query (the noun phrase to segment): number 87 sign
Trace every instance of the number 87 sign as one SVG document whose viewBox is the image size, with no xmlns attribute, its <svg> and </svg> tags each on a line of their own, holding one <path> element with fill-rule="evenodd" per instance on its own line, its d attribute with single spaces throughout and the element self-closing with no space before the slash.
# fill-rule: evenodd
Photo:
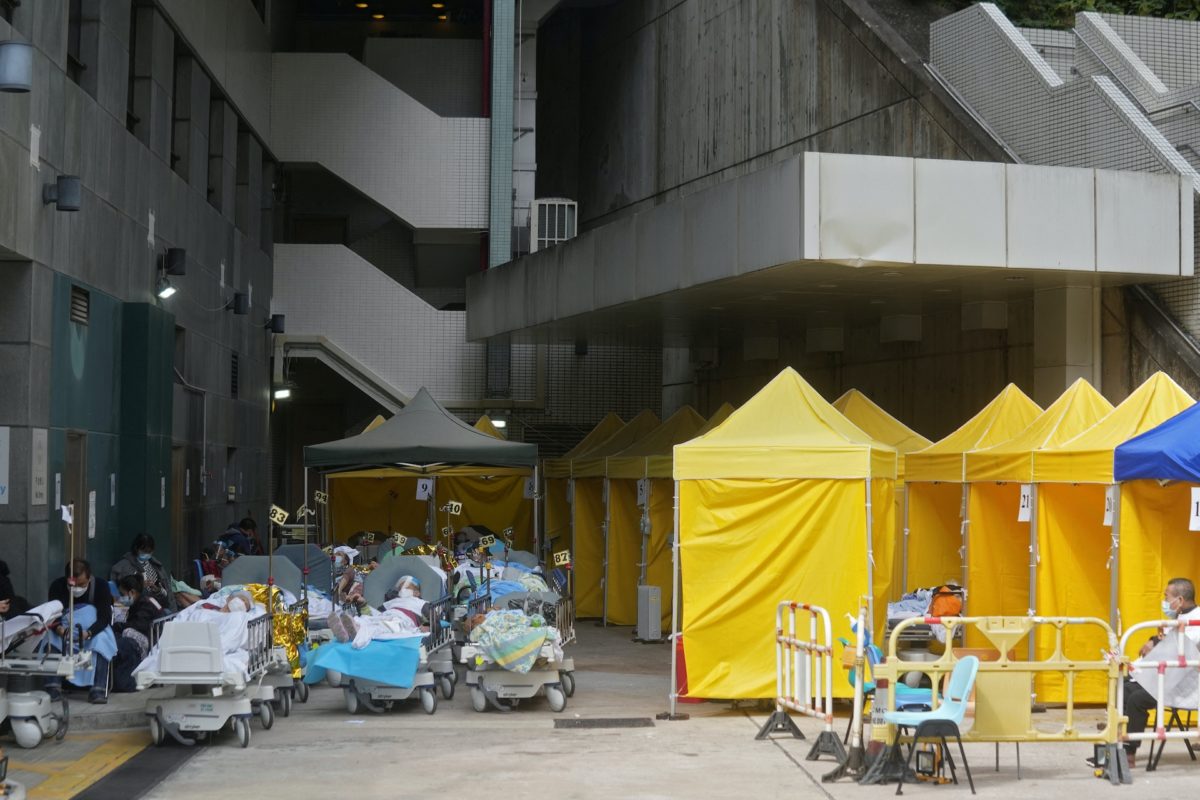
<svg viewBox="0 0 1200 800">
<path fill-rule="evenodd" d="M 570 566 L 570 550 L 563 550 L 553 554 L 553 562 L 555 566 Z"/>
</svg>

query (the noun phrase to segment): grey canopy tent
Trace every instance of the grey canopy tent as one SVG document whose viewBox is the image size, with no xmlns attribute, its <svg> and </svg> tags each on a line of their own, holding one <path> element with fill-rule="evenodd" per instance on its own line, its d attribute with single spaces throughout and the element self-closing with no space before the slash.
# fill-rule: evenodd
<svg viewBox="0 0 1200 800">
<path fill-rule="evenodd" d="M 533 468 L 537 460 L 537 444 L 513 442 L 497 439 L 476 429 L 452 415 L 436 402 L 425 388 L 421 388 L 407 406 L 382 425 L 366 432 L 340 440 L 303 448 L 305 466 L 326 470 L 375 466 L 401 467 L 418 474 L 436 474 L 443 469 L 466 466 Z"/>
</svg>

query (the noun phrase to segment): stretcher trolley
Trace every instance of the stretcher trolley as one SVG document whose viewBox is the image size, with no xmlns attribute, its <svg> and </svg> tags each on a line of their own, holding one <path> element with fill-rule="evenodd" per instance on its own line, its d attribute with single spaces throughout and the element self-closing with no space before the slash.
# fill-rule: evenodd
<svg viewBox="0 0 1200 800">
<path fill-rule="evenodd" d="M 61 741 L 67 732 L 69 721 L 69 705 L 67 699 L 53 700 L 47 692 L 42 690 L 42 680 L 48 677 L 69 678 L 78 670 L 87 670 L 91 662 L 91 652 L 55 653 L 46 646 L 50 628 L 59 622 L 63 614 L 62 603 L 52 600 L 10 620 L 0 619 L 0 675 L 4 679 L 0 694 L 0 719 L 8 719 L 18 745 L 26 749 L 36 747 L 44 738 L 53 737 Z M 70 632 L 71 638 L 78 641 L 78 630 Z M 6 764 L 6 757 L 0 763 Z"/>
<path fill-rule="evenodd" d="M 533 668 L 523 673 L 503 668 L 476 642 L 468 642 L 461 647 L 460 661 L 466 666 L 466 682 L 470 689 L 472 706 L 476 712 L 485 712 L 489 707 L 504 711 L 514 710 L 522 700 L 544 694 L 552 711 L 559 712 L 565 709 L 567 700 L 575 692 L 574 661 L 563 654 L 562 648 L 575 641 L 573 598 L 552 592 L 523 592 L 505 595 L 497 599 L 494 605 L 502 610 L 520 610 L 527 614 L 539 614 L 558 631 L 557 641 L 547 640 L 542 644 Z"/>
<path fill-rule="evenodd" d="M 248 747 L 251 737 L 250 718 L 256 713 L 255 702 L 263 696 L 260 688 L 272 662 L 272 616 L 265 614 L 246 622 L 245 649 L 225 654 L 219 624 L 212 622 L 169 621 L 158 634 L 157 663 L 136 673 L 138 690 L 161 686 L 175 687 L 175 697 L 148 700 L 146 710 L 151 740 L 158 747 L 169 737 L 188 747 L 229 725 L 242 748 Z M 267 728 L 273 723 L 273 710 L 269 703 L 260 703 L 257 712 Z"/>
<path fill-rule="evenodd" d="M 440 598 L 425 605 L 424 616 L 428 619 L 429 631 L 422 639 L 419 650 L 419 661 L 410 686 L 399 686 L 342 674 L 330 675 L 330 680 L 343 689 L 347 711 L 353 715 L 364 709 L 378 714 L 390 709 L 397 703 L 419 695 L 422 708 L 428 714 L 436 713 L 439 689 L 446 700 L 452 699 L 457 681 L 451 649 L 453 637 L 452 624 L 453 598 L 447 595 L 442 577 L 418 556 L 395 556 L 387 559 L 368 575 L 364 583 L 364 599 L 373 607 L 382 606 L 386 592 L 404 575 L 418 579 L 423 594 L 428 593 Z"/>
</svg>

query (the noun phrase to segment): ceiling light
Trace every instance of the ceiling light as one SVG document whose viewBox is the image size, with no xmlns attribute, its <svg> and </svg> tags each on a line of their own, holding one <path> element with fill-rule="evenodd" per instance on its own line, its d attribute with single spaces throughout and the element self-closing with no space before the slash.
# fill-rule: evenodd
<svg viewBox="0 0 1200 800">
<path fill-rule="evenodd" d="M 174 295 L 177 291 L 171 284 L 168 278 L 163 274 L 158 280 L 155 289 L 157 297 L 164 300 L 169 298 Z"/>
<path fill-rule="evenodd" d="M 448 19 L 447 15 L 438 15 L 438 20 L 441 21 L 445 21 Z"/>
<path fill-rule="evenodd" d="M 376 20 L 383 20 L 385 17 L 385 15 L 381 13 L 374 13 L 373 15 L 372 13 L 372 18 Z"/>
<path fill-rule="evenodd" d="M 274 390 L 274 399 L 278 400 L 291 399 L 291 389 L 286 387 L 281 387 Z"/>
<path fill-rule="evenodd" d="M 369 4 L 365 2 L 357 2 L 359 3 L 355 3 L 355 7 L 359 9 L 364 9 L 368 8 Z"/>
<path fill-rule="evenodd" d="M 498 429 L 504 429 L 508 426 L 506 420 L 502 419 L 496 419 L 492 421 L 494 427 Z"/>
<path fill-rule="evenodd" d="M 445 4 L 441 2 L 436 2 L 432 3 L 432 8 L 437 9 L 441 9 L 445 7 Z"/>
</svg>

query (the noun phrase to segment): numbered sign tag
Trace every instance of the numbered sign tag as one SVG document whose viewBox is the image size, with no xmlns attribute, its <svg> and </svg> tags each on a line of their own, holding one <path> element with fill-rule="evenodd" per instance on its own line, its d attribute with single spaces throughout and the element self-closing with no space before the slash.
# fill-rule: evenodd
<svg viewBox="0 0 1200 800">
<path fill-rule="evenodd" d="M 328 500 L 328 493 L 321 491 L 315 491 L 314 495 L 314 499 L 315 503 L 322 505 L 327 504 Z"/>
<path fill-rule="evenodd" d="M 1105 499 L 1105 505 L 1103 525 L 1108 527 L 1112 527 L 1114 523 L 1114 515 L 1119 488 L 1113 484 L 1106 488 Z"/>
<path fill-rule="evenodd" d="M 513 527 L 508 527 L 503 530 L 500 535 L 507 545 L 511 546 L 513 539 Z"/>
<path fill-rule="evenodd" d="M 302 504 L 297 510 L 295 514 L 295 519 L 299 521 L 313 515 L 313 511 L 308 508 L 307 504 Z"/>
<path fill-rule="evenodd" d="M 272 523 L 280 526 L 284 525 L 289 517 L 289 513 L 285 510 L 276 505 L 272 505 L 269 512 L 269 517 Z"/>
<path fill-rule="evenodd" d="M 527 478 L 524 480 L 523 499 L 536 499 L 536 485 L 533 478 Z"/>
<path fill-rule="evenodd" d="M 73 525 L 73 504 L 63 504 L 61 508 L 62 521 L 69 525 Z"/>
<path fill-rule="evenodd" d="M 442 536 L 449 538 L 452 534 L 452 529 L 449 527 L 442 527 L 441 532 Z"/>
<path fill-rule="evenodd" d="M 406 544 L 407 540 L 407 537 L 397 532 L 393 534 L 393 540 L 397 547 L 403 548 Z"/>
<path fill-rule="evenodd" d="M 562 550 L 564 551 L 559 551 L 553 554 L 553 562 L 555 566 L 568 566 L 570 563 L 570 550 Z"/>
<path fill-rule="evenodd" d="M 480 538 L 479 543 L 479 548 L 486 549 L 492 547 L 496 542 L 496 537 L 493 535 L 485 535 Z"/>
<path fill-rule="evenodd" d="M 367 544 L 373 544 L 375 541 L 375 532 L 364 532 L 362 538 L 362 543 Z"/>
<path fill-rule="evenodd" d="M 644 507 L 648 503 L 649 495 L 649 480 L 644 478 L 637 481 L 637 505 L 640 507 Z"/>
<path fill-rule="evenodd" d="M 447 502 L 444 508 L 445 512 L 453 516 L 457 516 L 461 514 L 462 508 L 462 503 L 460 502 L 451 500 Z"/>
<path fill-rule="evenodd" d="M 1189 531 L 1200 531 L 1200 487 L 1193 487 L 1191 490 L 1191 503 L 1190 508 Z"/>
<path fill-rule="evenodd" d="M 416 493 L 416 499 L 420 501 L 429 501 L 433 495 L 433 480 L 430 478 L 422 478 L 417 480 Z"/>
<path fill-rule="evenodd" d="M 1032 484 L 1022 484 L 1020 488 L 1020 501 L 1017 522 L 1028 522 L 1031 520 L 1032 500 Z"/>
</svg>

